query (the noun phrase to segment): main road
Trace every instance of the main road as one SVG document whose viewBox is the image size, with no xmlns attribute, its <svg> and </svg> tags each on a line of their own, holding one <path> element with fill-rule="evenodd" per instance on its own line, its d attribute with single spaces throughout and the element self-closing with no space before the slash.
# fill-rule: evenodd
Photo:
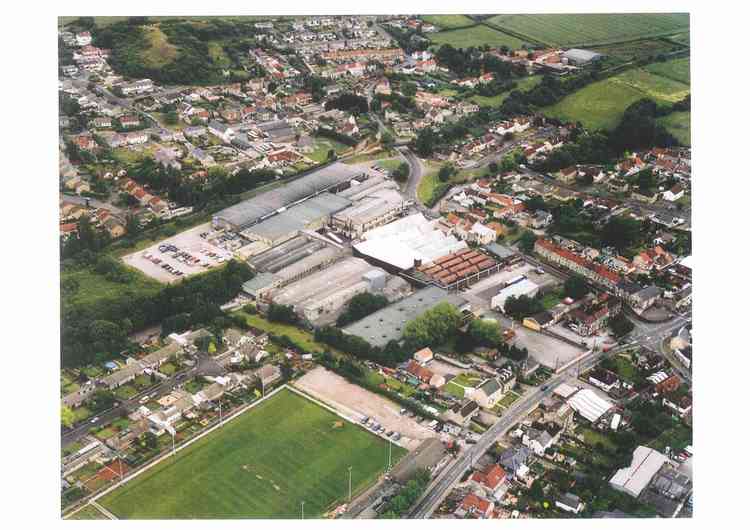
<svg viewBox="0 0 750 530">
<path fill-rule="evenodd" d="M 526 394 L 516 401 L 500 419 L 482 435 L 475 445 L 470 446 L 462 452 L 458 458 L 439 475 L 433 481 L 426 492 L 409 513 L 409 518 L 429 518 L 439 506 L 452 487 L 491 446 L 512 427 L 518 423 L 528 412 L 534 408 L 557 387 L 568 379 L 576 378 L 579 373 L 592 367 L 604 357 L 614 355 L 631 348 L 637 344 L 649 344 L 658 336 L 662 336 L 685 324 L 687 317 L 679 317 L 670 322 L 631 336 L 629 342 L 605 352 L 593 352 L 564 371 L 554 376 L 540 387 Z"/>
</svg>

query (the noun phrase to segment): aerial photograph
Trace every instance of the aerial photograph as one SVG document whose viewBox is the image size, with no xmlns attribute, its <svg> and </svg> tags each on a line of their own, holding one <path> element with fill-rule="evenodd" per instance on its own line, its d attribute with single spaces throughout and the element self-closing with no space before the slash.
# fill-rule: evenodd
<svg viewBox="0 0 750 530">
<path fill-rule="evenodd" d="M 58 191 L 48 184 L 59 209 L 59 259 L 60 389 L 50 385 L 61 446 L 53 455 L 62 519 L 452 519 L 693 518 L 693 470 L 691 84 L 691 14 L 685 12 L 615 13 L 182 16 L 177 9 L 172 16 L 57 16 Z"/>
</svg>

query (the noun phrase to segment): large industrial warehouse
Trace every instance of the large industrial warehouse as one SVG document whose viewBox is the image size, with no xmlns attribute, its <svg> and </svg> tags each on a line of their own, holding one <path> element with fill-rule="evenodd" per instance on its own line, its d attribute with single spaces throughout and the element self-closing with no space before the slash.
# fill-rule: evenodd
<svg viewBox="0 0 750 530">
<path fill-rule="evenodd" d="M 216 229 L 224 228 L 239 232 L 277 213 L 281 213 L 286 208 L 326 191 L 333 192 L 339 191 L 349 186 L 351 180 L 364 174 L 355 168 L 341 163 L 334 163 L 295 180 L 283 186 L 261 194 L 218 212 L 212 219 L 212 226 Z"/>
<path fill-rule="evenodd" d="M 397 183 L 379 176 L 368 179 L 360 184 L 351 187 L 339 193 L 339 197 L 345 197 L 354 203 L 349 207 L 335 214 L 331 220 L 332 226 L 352 239 L 360 238 L 364 232 L 393 221 L 407 209 L 410 203 L 399 193 Z"/>
<path fill-rule="evenodd" d="M 353 246 L 357 254 L 368 257 L 385 267 L 397 271 L 405 271 L 417 266 L 430 263 L 442 257 L 468 248 L 467 244 L 451 235 L 447 236 L 438 227 L 439 222 L 426 219 L 421 213 L 417 213 L 364 233 L 362 237 L 364 241 Z"/>
<path fill-rule="evenodd" d="M 382 347 L 392 340 L 400 340 L 407 323 L 443 301 L 453 305 L 461 311 L 471 308 L 469 302 L 461 296 L 435 286 L 430 286 L 417 292 L 370 315 L 344 328 L 345 333 L 358 336 L 364 339 L 373 346 Z"/>
<path fill-rule="evenodd" d="M 351 201 L 345 198 L 325 192 L 293 206 L 280 213 L 255 224 L 239 233 L 250 241 L 259 241 L 271 246 L 275 246 L 294 237 L 304 230 L 316 231 L 326 225 L 331 215 L 351 205 Z"/>
<path fill-rule="evenodd" d="M 316 325 L 331 322 L 351 298 L 358 294 L 366 292 L 384 294 L 390 299 L 398 296 L 398 292 L 407 292 L 411 289 L 405 280 L 390 275 L 380 268 L 374 267 L 361 258 L 345 257 L 326 268 L 313 273 L 276 291 L 269 296 L 274 303 L 293 306 L 298 314 L 308 321 Z"/>
</svg>

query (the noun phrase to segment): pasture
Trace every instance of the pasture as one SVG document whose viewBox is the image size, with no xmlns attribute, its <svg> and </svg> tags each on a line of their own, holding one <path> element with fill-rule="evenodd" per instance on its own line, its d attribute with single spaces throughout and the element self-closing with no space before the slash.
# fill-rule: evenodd
<svg viewBox="0 0 750 530">
<path fill-rule="evenodd" d="M 436 33 L 428 34 L 430 41 L 435 45 L 449 44 L 456 48 L 480 47 L 486 45 L 493 47 L 507 46 L 511 49 L 519 49 L 525 42 L 512 36 L 493 29 L 484 25 L 478 25 L 473 27 L 461 29 L 441 31 Z"/>
<path fill-rule="evenodd" d="M 629 105 L 642 98 L 650 98 L 661 104 L 672 104 L 682 99 L 690 93 L 690 85 L 649 71 L 648 67 L 628 70 L 618 75 L 592 83 L 564 98 L 554 105 L 544 108 L 543 112 L 548 116 L 567 121 L 582 122 L 589 130 L 611 129 L 618 125 L 624 111 Z M 674 66 L 669 63 L 682 61 L 682 58 L 664 63 L 658 63 L 664 71 L 672 72 L 676 77 L 685 66 Z"/>
<path fill-rule="evenodd" d="M 99 499 L 100 504 L 121 519 L 299 518 L 303 500 L 305 517 L 320 517 L 341 502 L 345 502 L 348 494 L 348 468 L 353 465 L 352 484 L 354 493 L 370 485 L 386 466 L 388 445 L 385 441 L 285 388 L 276 395 L 248 411 L 127 483 Z M 405 454 L 405 450 L 395 445 L 391 448 L 393 463 Z"/>
<path fill-rule="evenodd" d="M 666 116 L 657 119 L 660 124 L 664 125 L 668 132 L 670 132 L 683 146 L 691 146 L 691 111 L 682 111 L 680 112 L 673 112 Z"/>
<path fill-rule="evenodd" d="M 427 15 L 419 17 L 424 21 L 441 29 L 450 29 L 470 26 L 476 24 L 475 21 L 465 15 L 455 14 L 449 15 Z"/>
<path fill-rule="evenodd" d="M 522 36 L 553 46 L 565 46 L 603 44 L 642 38 L 675 34 L 689 29 L 689 15 L 684 13 L 658 14 L 537 14 L 497 15 L 490 18 L 487 22 Z"/>
</svg>

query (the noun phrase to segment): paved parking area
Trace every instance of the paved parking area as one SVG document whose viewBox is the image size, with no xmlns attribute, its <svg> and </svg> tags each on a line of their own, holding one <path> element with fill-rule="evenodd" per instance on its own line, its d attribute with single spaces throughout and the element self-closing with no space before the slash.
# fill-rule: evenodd
<svg viewBox="0 0 750 530">
<path fill-rule="evenodd" d="M 172 283 L 184 278 L 206 271 L 223 263 L 232 258 L 232 253 L 214 243 L 215 239 L 210 242 L 208 237 L 202 239 L 201 234 L 211 233 L 210 223 L 205 223 L 159 242 L 147 248 L 125 256 L 123 260 L 126 264 L 140 270 L 147 275 L 163 283 Z"/>
<path fill-rule="evenodd" d="M 376 421 L 388 431 L 398 432 L 402 436 L 398 444 L 410 450 L 414 450 L 424 439 L 440 436 L 436 431 L 416 422 L 413 418 L 400 414 L 398 405 L 357 385 L 350 383 L 338 375 L 322 367 L 318 367 L 309 372 L 295 382 L 295 386 L 327 404 L 353 420 L 358 421 L 366 416 Z"/>
<path fill-rule="evenodd" d="M 520 275 L 525 275 L 528 279 L 541 287 L 558 283 L 556 279 L 550 274 L 540 274 L 536 273 L 535 268 L 529 264 L 524 263 L 513 266 L 510 270 L 503 270 L 475 284 L 469 289 L 461 294 L 468 294 L 485 300 L 489 302 L 493 296 L 497 294 L 500 289 L 500 285 Z"/>
<path fill-rule="evenodd" d="M 516 325 L 514 330 L 517 337 L 515 346 L 527 348 L 530 356 L 534 357 L 540 364 L 553 370 L 574 360 L 584 354 L 586 350 L 584 347 L 575 347 L 563 341 L 520 326 Z"/>
</svg>

